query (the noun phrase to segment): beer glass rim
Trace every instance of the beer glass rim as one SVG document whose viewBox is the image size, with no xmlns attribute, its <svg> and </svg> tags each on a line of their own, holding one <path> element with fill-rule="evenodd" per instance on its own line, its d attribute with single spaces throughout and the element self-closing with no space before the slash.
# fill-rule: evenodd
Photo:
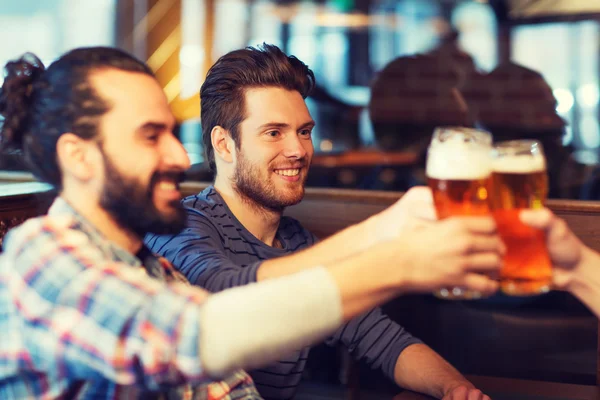
<svg viewBox="0 0 600 400">
<path fill-rule="evenodd" d="M 431 144 L 436 143 L 442 143 L 445 141 L 439 137 L 445 133 L 459 133 L 468 134 L 474 137 L 484 144 L 489 144 L 491 147 L 492 141 L 492 134 L 488 131 L 480 129 L 470 127 L 458 126 L 440 126 L 435 128 L 431 140 Z"/>
<path fill-rule="evenodd" d="M 520 140 L 516 140 L 502 141 L 495 143 L 493 147 L 494 149 L 493 153 L 497 156 L 499 152 L 503 154 L 523 154 L 528 153 L 532 155 L 544 155 L 543 147 L 540 141 L 531 139 L 524 139 Z"/>
</svg>

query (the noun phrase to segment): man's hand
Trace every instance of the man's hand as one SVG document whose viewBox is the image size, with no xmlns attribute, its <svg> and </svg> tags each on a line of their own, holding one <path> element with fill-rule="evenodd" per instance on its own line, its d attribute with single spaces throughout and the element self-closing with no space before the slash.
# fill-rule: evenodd
<svg viewBox="0 0 600 400">
<path fill-rule="evenodd" d="M 459 286 L 489 294 L 497 290 L 497 283 L 489 277 L 499 273 L 505 248 L 497 234 L 495 222 L 492 217 L 453 217 L 403 234 L 399 237 L 397 247 L 399 249 L 397 257 L 402 257 L 406 260 L 401 271 L 410 289 L 421 292 L 426 292 L 449 286 Z"/>
<path fill-rule="evenodd" d="M 431 189 L 425 186 L 419 186 L 412 188 L 405 193 L 401 199 L 383 211 L 370 218 L 371 227 L 376 240 L 388 240 L 396 237 L 400 234 L 404 232 L 428 226 L 437 219 Z"/>
<path fill-rule="evenodd" d="M 563 289 L 567 289 L 573 278 L 577 266 L 581 261 L 585 247 L 582 243 L 568 227 L 565 221 L 555 216 L 552 212 L 547 209 L 541 210 L 525 210 L 521 212 L 520 217 L 521 221 L 527 225 L 545 231 L 548 250 L 551 261 L 554 267 L 554 285 L 559 288 Z"/>
<path fill-rule="evenodd" d="M 444 395 L 443 400 L 491 400 L 489 396 L 486 395 L 479 390 L 475 388 L 470 385 L 460 385 L 450 390 Z"/>
</svg>

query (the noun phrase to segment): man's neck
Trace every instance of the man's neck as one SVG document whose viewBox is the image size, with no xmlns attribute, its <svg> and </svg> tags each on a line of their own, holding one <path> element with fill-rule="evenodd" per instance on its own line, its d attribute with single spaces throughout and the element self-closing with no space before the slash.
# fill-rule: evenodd
<svg viewBox="0 0 600 400">
<path fill-rule="evenodd" d="M 214 187 L 219 193 L 231 211 L 244 227 L 258 239 L 270 246 L 275 246 L 274 242 L 281 218 L 282 212 L 267 209 L 257 204 L 250 199 L 244 198 L 235 190 L 231 186 L 228 182 L 224 182 L 218 178 L 215 181 Z"/>
<path fill-rule="evenodd" d="M 68 202 L 70 206 L 82 216 L 98 230 L 104 237 L 132 254 L 136 254 L 142 246 L 142 239 L 136 234 L 127 230 L 123 229 L 107 211 L 100 207 L 97 201 L 85 196 L 83 191 L 72 191 L 62 190 L 61 197 Z"/>
</svg>

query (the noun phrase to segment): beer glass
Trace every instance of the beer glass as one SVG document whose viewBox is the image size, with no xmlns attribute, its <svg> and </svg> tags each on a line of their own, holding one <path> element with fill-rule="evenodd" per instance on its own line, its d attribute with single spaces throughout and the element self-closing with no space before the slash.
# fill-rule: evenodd
<svg viewBox="0 0 600 400">
<path fill-rule="evenodd" d="M 518 140 L 497 143 L 492 153 L 492 173 L 490 193 L 490 208 L 497 224 L 499 233 L 507 248 L 503 266 L 500 275 L 500 287 L 505 294 L 518 296 L 539 294 L 550 290 L 552 273 L 551 264 L 545 242 L 545 236 L 542 231 L 529 227 L 519 221 L 519 211 L 527 208 L 538 209 L 543 207 L 549 190 L 546 171 L 546 162 L 541 144 L 534 140 Z"/>
<path fill-rule="evenodd" d="M 442 127 L 436 129 L 428 149 L 426 168 L 426 173 L 429 187 L 432 189 L 436 211 L 439 219 L 455 216 L 489 215 L 488 196 L 488 188 L 491 171 L 491 160 L 492 138 L 490 133 L 474 129 L 461 127 Z M 482 297 L 481 293 L 464 289 L 460 287 L 442 289 L 435 293 L 437 297 L 447 299 L 474 299 Z"/>
</svg>

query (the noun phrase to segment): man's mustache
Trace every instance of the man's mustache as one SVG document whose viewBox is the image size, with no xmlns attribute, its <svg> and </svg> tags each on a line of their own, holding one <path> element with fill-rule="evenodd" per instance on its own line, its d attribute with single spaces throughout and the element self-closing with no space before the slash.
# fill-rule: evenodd
<svg viewBox="0 0 600 400">
<path fill-rule="evenodd" d="M 171 181 L 175 183 L 178 188 L 179 184 L 185 180 L 186 176 L 185 172 L 181 171 L 160 171 L 153 174 L 151 178 L 149 187 L 150 191 L 161 181 Z"/>
<path fill-rule="evenodd" d="M 279 165 L 272 167 L 275 169 L 300 169 L 308 166 L 308 164 L 307 160 L 301 159 L 297 161 L 296 162 Z"/>
</svg>

